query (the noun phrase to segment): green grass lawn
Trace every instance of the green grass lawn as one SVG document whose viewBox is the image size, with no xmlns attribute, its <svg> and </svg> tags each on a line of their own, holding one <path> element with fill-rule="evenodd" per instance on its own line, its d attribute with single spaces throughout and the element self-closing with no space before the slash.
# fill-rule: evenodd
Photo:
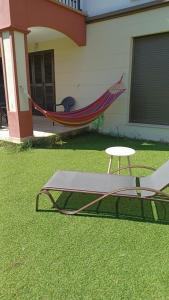
<svg viewBox="0 0 169 300">
<path fill-rule="evenodd" d="M 133 163 L 150 165 L 157 167 L 169 159 L 169 145 L 151 142 L 135 141 L 91 134 L 86 134 L 67 141 L 54 149 L 41 148 L 18 152 L 0 148 L 0 256 L 0 299 L 32 299 L 50 299 L 63 300 L 89 299 L 104 300 L 115 299 L 146 300 L 169 299 L 169 225 L 150 222 L 148 221 L 152 214 L 150 204 L 145 202 L 146 221 L 135 221 L 135 214 L 140 215 L 140 203 L 136 201 L 122 201 L 120 207 L 121 217 L 117 219 L 113 213 L 112 218 L 83 216 L 74 216 L 70 217 L 54 213 L 45 212 L 41 213 L 35 212 L 35 197 L 40 188 L 56 170 L 74 170 L 94 172 L 107 172 L 108 158 L 104 151 L 108 146 L 119 145 L 132 147 L 137 150 L 135 155 L 131 158 Z M 165 221 L 169 221 L 169 208 L 166 204 L 166 216 L 164 212 L 164 207 L 157 206 L 161 219 L 165 215 Z M 107 207 L 114 212 L 113 199 L 109 199 Z M 77 201 L 85 201 L 84 196 L 78 195 Z M 135 174 L 142 175 L 143 171 L 136 170 Z M 124 216 L 128 214 L 133 215 L 133 219 Z"/>
</svg>

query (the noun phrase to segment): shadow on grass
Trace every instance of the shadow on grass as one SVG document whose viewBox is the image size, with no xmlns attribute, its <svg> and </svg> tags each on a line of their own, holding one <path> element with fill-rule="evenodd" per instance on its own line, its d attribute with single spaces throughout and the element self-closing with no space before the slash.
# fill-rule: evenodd
<svg viewBox="0 0 169 300">
<path fill-rule="evenodd" d="M 162 203 L 157 202 L 156 207 L 158 218 L 158 222 L 154 219 L 151 202 L 146 200 L 142 201 L 142 203 L 140 199 L 132 199 L 122 198 L 118 199 L 110 196 L 103 201 L 96 204 L 85 210 L 76 216 L 80 215 L 81 216 L 95 217 L 106 218 L 111 218 L 126 219 L 136 221 L 152 222 L 164 224 L 169 224 L 169 204 L 160 202 Z M 57 200 L 57 205 L 62 209 L 70 211 L 76 210 L 88 203 L 92 201 L 98 197 L 98 195 L 92 195 L 81 193 L 74 193 L 64 192 L 60 193 L 56 192 L 52 194 Z M 40 210 L 38 211 L 45 212 L 58 212 L 54 209 L 49 209 L 49 202 L 44 200 L 44 197 L 41 197 L 40 204 Z"/>
<path fill-rule="evenodd" d="M 165 143 L 156 142 L 150 141 L 146 141 L 133 139 L 118 137 L 114 137 L 93 132 L 89 132 L 76 136 L 74 136 L 64 141 L 58 141 L 54 144 L 53 145 L 49 144 L 43 144 L 35 145 L 32 147 L 37 148 L 57 149 L 72 150 L 91 150 L 102 151 L 109 147 L 114 146 L 124 146 L 133 148 L 136 150 L 140 150 L 145 151 L 143 150 L 160 151 L 169 151 L 169 144 Z"/>
</svg>

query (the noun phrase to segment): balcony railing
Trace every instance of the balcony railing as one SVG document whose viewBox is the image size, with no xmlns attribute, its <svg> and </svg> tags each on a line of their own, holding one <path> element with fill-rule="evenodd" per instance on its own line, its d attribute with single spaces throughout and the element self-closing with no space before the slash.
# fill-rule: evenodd
<svg viewBox="0 0 169 300">
<path fill-rule="evenodd" d="M 81 1 L 79 0 L 59 0 L 59 2 L 72 8 L 77 10 L 81 10 Z"/>
</svg>

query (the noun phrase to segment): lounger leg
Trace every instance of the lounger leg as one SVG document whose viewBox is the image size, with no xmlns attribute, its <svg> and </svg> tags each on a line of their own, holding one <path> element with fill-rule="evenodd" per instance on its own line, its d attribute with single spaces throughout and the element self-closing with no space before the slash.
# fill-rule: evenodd
<svg viewBox="0 0 169 300">
<path fill-rule="evenodd" d="M 63 208 L 65 209 L 69 200 L 71 197 L 73 193 L 71 193 L 73 192 L 69 193 L 68 198 L 67 196 L 66 200 L 64 204 L 64 207 Z"/>
<path fill-rule="evenodd" d="M 144 201 L 145 200 L 141 199 L 141 213 L 143 220 L 145 219 L 144 210 Z"/>
<path fill-rule="evenodd" d="M 42 191 L 37 195 L 36 200 L 36 211 L 39 211 L 39 199 L 42 194 L 44 194 L 48 196 L 52 203 L 52 204 L 54 208 L 55 202 L 51 194 L 47 191 Z"/>
<path fill-rule="evenodd" d="M 96 209 L 97 214 L 101 205 L 102 201 L 100 201 L 100 203 L 99 201 Z"/>
<path fill-rule="evenodd" d="M 40 194 L 38 194 L 36 198 L 36 211 L 40 210 L 39 209 L 39 198 Z"/>
<path fill-rule="evenodd" d="M 119 218 L 119 203 L 120 197 L 117 197 L 115 205 L 116 209 L 116 217 Z"/>
<path fill-rule="evenodd" d="M 155 202 L 153 201 L 151 201 L 151 204 L 153 216 L 155 221 L 158 221 L 159 217 L 158 219 L 158 214 Z"/>
</svg>

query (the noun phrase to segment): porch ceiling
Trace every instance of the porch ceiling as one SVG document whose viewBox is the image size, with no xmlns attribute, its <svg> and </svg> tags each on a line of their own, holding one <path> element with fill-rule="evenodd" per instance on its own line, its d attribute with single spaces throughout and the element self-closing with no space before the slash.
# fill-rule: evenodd
<svg viewBox="0 0 169 300">
<path fill-rule="evenodd" d="M 28 43 L 33 44 L 31 43 L 36 43 L 48 41 L 59 39 L 64 37 L 66 36 L 62 33 L 52 29 L 41 27 L 32 27 L 34 28 L 29 28 L 30 32 L 28 35 Z"/>
<path fill-rule="evenodd" d="M 45 27 L 53 29 L 62 33 L 66 35 L 70 38 L 76 43 L 80 46 L 84 46 L 86 43 L 86 19 L 85 15 L 60 4 L 57 1 L 49 0 L 0 0 L 0 29 L 1 31 L 13 29 L 17 30 L 26 31 L 31 27 Z"/>
</svg>

